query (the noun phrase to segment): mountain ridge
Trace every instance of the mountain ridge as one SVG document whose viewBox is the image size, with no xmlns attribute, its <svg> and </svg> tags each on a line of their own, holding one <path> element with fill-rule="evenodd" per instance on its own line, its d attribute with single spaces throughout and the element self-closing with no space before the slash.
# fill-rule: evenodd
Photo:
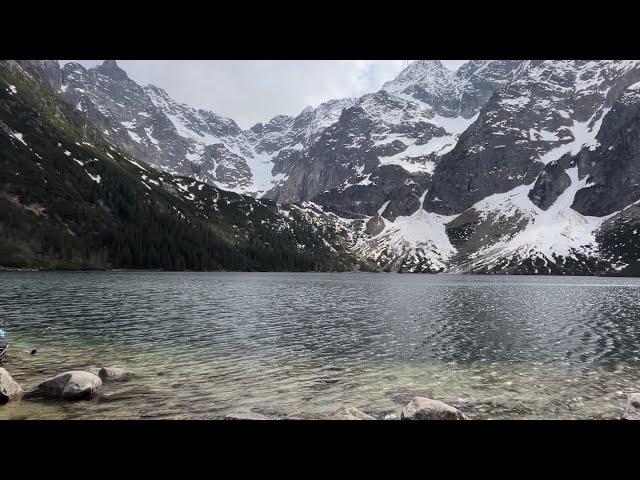
<svg viewBox="0 0 640 480">
<path fill-rule="evenodd" d="M 124 152 L 95 127 L 84 113 L 66 103 L 38 77 L 42 64 L 37 64 L 38 76 L 28 73 L 34 69 L 28 62 L 0 61 L 0 243 L 0 266 L 16 268 L 62 269 L 157 268 L 175 270 L 350 270 L 359 267 L 358 262 L 343 249 L 341 234 L 330 226 L 315 226 L 303 219 L 296 206 L 276 205 L 272 202 L 225 191 L 190 178 L 160 171 Z"/>
<path fill-rule="evenodd" d="M 433 272 L 618 274 L 637 271 L 634 239 L 637 192 L 638 146 L 630 132 L 636 132 L 636 90 L 631 87 L 640 81 L 640 61 L 471 60 L 452 72 L 436 61 L 415 61 L 378 91 L 353 99 L 332 100 L 293 117 L 281 115 L 243 131 L 231 120 L 177 103 L 155 88 L 130 85 L 132 99 L 111 90 L 102 76 L 84 73 L 58 76 L 37 64 L 40 74 L 76 108 L 100 113 L 98 120 L 129 148 L 162 157 L 156 162 L 167 171 L 183 168 L 192 176 L 227 189 L 246 192 L 281 203 L 300 202 L 308 221 L 349 230 L 351 252 L 382 270 Z M 110 63 L 106 69 L 114 72 L 118 83 L 130 82 Z M 626 237 L 627 252 L 611 239 Z M 182 163 L 175 163 L 165 152 L 183 155 Z"/>
</svg>

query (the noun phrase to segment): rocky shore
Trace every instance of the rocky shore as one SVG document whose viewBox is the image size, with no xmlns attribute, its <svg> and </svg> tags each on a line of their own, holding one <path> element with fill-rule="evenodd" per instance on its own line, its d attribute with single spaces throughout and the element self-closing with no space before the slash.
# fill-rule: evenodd
<svg viewBox="0 0 640 480">
<path fill-rule="evenodd" d="M 116 382 L 126 382 L 136 377 L 135 373 L 124 368 L 113 366 L 88 366 L 81 370 L 69 370 L 44 380 L 31 390 L 26 392 L 11 376 L 5 368 L 0 367 L 0 409 L 6 403 L 34 400 L 60 402 L 86 401 L 94 399 L 100 402 L 118 401 L 123 392 L 104 392 L 103 383 Z M 333 412 L 322 414 L 290 414 L 269 412 L 259 413 L 251 411 L 241 411 L 224 415 L 216 418 L 223 420 L 346 420 L 468 420 L 467 416 L 457 408 L 437 400 L 416 395 L 400 412 L 387 412 L 381 415 L 363 411 L 353 406 L 344 406 Z M 620 419 L 625 420 L 640 420 L 640 393 L 628 394 L 625 407 Z"/>
</svg>

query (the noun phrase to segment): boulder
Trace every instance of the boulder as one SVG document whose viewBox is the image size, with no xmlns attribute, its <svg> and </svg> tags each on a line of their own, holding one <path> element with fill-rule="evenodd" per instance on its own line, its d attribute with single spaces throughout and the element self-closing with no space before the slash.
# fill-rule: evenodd
<svg viewBox="0 0 640 480">
<path fill-rule="evenodd" d="M 93 397 L 101 390 L 102 384 L 102 380 L 97 376 L 89 372 L 83 371 L 70 371 L 58 375 L 43 382 L 37 387 L 37 393 L 41 394 L 47 397 L 68 400 L 76 400 L 89 399 Z"/>
<path fill-rule="evenodd" d="M 9 374 L 4 368 L 0 368 L 0 405 L 11 401 L 19 400 L 23 395 L 23 390 L 18 383 L 14 381 L 12 377 Z"/>
<path fill-rule="evenodd" d="M 465 420 L 466 418 L 458 409 L 439 401 L 422 397 L 414 397 L 408 405 L 401 411 L 401 420 Z"/>
<path fill-rule="evenodd" d="M 331 415 L 328 419 L 335 420 L 371 420 L 375 419 L 371 416 L 354 407 L 342 407 Z"/>
<path fill-rule="evenodd" d="M 621 418 L 625 420 L 640 420 L 640 393 L 633 393 L 628 396 L 626 405 L 625 410 Z"/>
<path fill-rule="evenodd" d="M 98 376 L 104 381 L 119 381 L 128 380 L 133 377 L 133 372 L 128 371 L 121 368 L 115 367 L 102 367 L 98 372 Z"/>
</svg>

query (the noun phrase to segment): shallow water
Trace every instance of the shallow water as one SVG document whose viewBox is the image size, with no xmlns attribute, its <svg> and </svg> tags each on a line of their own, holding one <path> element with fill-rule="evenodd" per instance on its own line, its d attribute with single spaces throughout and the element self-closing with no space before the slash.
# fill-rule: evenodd
<svg viewBox="0 0 640 480">
<path fill-rule="evenodd" d="M 11 344 L 5 367 L 27 392 L 48 377 L 67 370 L 92 365 L 118 365 L 137 372 L 137 378 L 125 383 L 105 383 L 103 396 L 88 402 L 46 402 L 31 400 L 0 406 L 0 418 L 217 418 L 230 413 L 254 412 L 283 417 L 318 417 L 350 404 L 381 418 L 398 413 L 413 395 L 433 397 L 457 406 L 471 418 L 616 418 L 622 413 L 627 393 L 640 390 L 640 279 L 577 277 L 483 276 L 385 274 L 92 272 L 1 272 L 0 277 L 0 320 Z M 26 353 L 35 347 L 37 355 Z"/>
</svg>

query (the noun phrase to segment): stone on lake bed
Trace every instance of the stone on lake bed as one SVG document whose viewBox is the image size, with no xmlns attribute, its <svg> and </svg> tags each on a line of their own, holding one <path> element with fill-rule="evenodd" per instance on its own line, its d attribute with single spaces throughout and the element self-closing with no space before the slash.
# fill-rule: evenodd
<svg viewBox="0 0 640 480">
<path fill-rule="evenodd" d="M 261 414 L 248 412 L 242 413 L 234 413 L 228 414 L 223 417 L 223 420 L 240 420 L 257 421 L 270 420 L 270 418 L 266 416 Z"/>
<path fill-rule="evenodd" d="M 91 365 L 91 366 L 84 367 L 83 370 L 98 376 L 101 369 L 101 367 L 99 367 Z"/>
<path fill-rule="evenodd" d="M 401 411 L 401 420 L 464 420 L 467 418 L 458 409 L 439 401 L 422 397 L 414 397 L 408 405 Z"/>
<path fill-rule="evenodd" d="M 111 366 L 100 367 L 92 365 L 83 368 L 83 370 L 93 374 L 100 377 L 104 381 L 121 381 L 128 380 L 134 377 L 136 375 L 134 373 L 123 368 Z"/>
<path fill-rule="evenodd" d="M 15 401 L 21 399 L 24 393 L 21 387 L 10 375 L 5 369 L 0 367 L 0 405 L 11 401 Z"/>
<path fill-rule="evenodd" d="M 640 420 L 640 393 L 633 393 L 628 396 L 626 405 L 625 410 L 621 418 L 625 420 Z"/>
<path fill-rule="evenodd" d="M 98 372 L 98 376 L 104 381 L 119 381 L 128 380 L 134 376 L 133 372 L 117 367 L 102 367 Z"/>
<path fill-rule="evenodd" d="M 139 399 L 144 396 L 152 394 L 154 392 L 150 388 L 143 386 L 138 386 L 140 387 L 128 388 L 102 394 L 95 399 L 99 403 L 106 403 L 119 401 L 124 400 Z"/>
<path fill-rule="evenodd" d="M 371 420 L 375 419 L 371 416 L 354 407 L 347 406 L 349 407 L 342 407 L 334 413 L 328 418 L 331 420 Z"/>
<path fill-rule="evenodd" d="M 76 370 L 62 373 L 45 381 L 38 385 L 36 392 L 47 397 L 68 400 L 78 400 L 89 399 L 93 397 L 101 390 L 102 384 L 102 380 L 95 374 L 85 371 Z"/>
</svg>

